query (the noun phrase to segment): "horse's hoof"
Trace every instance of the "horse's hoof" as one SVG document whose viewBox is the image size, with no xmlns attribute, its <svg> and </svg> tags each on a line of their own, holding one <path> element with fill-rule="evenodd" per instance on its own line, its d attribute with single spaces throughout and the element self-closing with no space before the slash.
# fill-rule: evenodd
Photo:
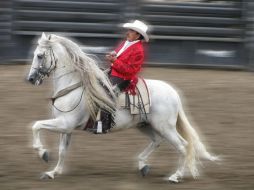
<svg viewBox="0 0 254 190">
<path fill-rule="evenodd" d="M 45 151 L 42 156 L 42 159 L 46 162 L 50 161 L 49 160 L 49 155 L 48 151 Z"/>
<path fill-rule="evenodd" d="M 42 180 L 47 180 L 54 179 L 48 175 L 49 174 L 43 173 L 40 178 Z"/>
<path fill-rule="evenodd" d="M 142 176 L 145 177 L 149 172 L 150 171 L 150 167 L 147 165 L 145 165 L 140 171 Z"/>
<path fill-rule="evenodd" d="M 39 157 L 45 161 L 46 162 L 50 161 L 49 160 L 49 154 L 47 150 L 48 149 L 40 149 L 39 152 Z"/>
<path fill-rule="evenodd" d="M 180 183 L 180 181 L 177 176 L 176 176 L 172 175 L 174 176 L 170 176 L 168 179 L 169 182 L 173 184 L 174 184 Z"/>
</svg>

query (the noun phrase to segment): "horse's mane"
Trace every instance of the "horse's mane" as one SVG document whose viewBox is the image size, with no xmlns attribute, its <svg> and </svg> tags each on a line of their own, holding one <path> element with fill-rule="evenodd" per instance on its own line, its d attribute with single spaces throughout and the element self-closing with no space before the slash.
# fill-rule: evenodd
<svg viewBox="0 0 254 190">
<path fill-rule="evenodd" d="M 94 120 L 95 120 L 99 107 L 106 110 L 114 115 L 116 108 L 115 94 L 113 90 L 112 86 L 107 76 L 98 66 L 95 60 L 90 57 L 84 53 L 78 45 L 72 41 L 66 38 L 54 35 L 50 38 L 55 38 L 57 42 L 63 46 L 66 50 L 66 51 L 69 56 L 72 65 L 77 69 L 81 76 L 84 85 L 86 89 L 85 92 L 85 97 L 86 103 L 89 109 L 90 114 Z"/>
</svg>

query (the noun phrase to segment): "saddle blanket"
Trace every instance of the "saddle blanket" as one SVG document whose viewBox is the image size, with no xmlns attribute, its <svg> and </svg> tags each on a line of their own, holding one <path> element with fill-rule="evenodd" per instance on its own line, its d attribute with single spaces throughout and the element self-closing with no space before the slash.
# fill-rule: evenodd
<svg viewBox="0 0 254 190">
<path fill-rule="evenodd" d="M 132 95 L 126 92 L 127 93 L 121 93 L 118 98 L 118 106 L 121 108 L 126 109 L 130 109 L 131 114 L 147 114 L 150 112 L 151 102 L 149 89 L 147 87 L 145 80 L 142 78 L 138 78 L 138 81 L 136 87 L 136 95 Z"/>
</svg>

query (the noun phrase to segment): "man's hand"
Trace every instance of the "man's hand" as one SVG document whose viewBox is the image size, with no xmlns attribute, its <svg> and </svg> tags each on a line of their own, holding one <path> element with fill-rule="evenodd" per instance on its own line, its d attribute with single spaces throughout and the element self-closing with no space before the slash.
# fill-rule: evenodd
<svg viewBox="0 0 254 190">
<path fill-rule="evenodd" d="M 106 55 L 106 60 L 111 63 L 115 61 L 117 59 L 116 54 L 115 52 L 112 52 Z"/>
<path fill-rule="evenodd" d="M 118 54 L 114 51 L 113 51 L 109 53 L 110 55 L 115 56 Z"/>
</svg>

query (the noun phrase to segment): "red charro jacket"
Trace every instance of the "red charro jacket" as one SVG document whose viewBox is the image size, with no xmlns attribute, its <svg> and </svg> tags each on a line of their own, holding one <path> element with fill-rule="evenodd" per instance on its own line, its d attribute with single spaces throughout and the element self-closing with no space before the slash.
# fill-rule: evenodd
<svg viewBox="0 0 254 190">
<path fill-rule="evenodd" d="M 127 48 L 113 63 L 111 66 L 111 75 L 114 76 L 121 78 L 125 80 L 136 80 L 137 76 L 136 78 L 137 73 L 141 70 L 141 67 L 144 61 L 144 53 L 143 46 L 141 41 L 140 41 L 136 43 Z M 124 42 L 115 50 L 117 54 L 118 53 L 124 44 Z"/>
</svg>

